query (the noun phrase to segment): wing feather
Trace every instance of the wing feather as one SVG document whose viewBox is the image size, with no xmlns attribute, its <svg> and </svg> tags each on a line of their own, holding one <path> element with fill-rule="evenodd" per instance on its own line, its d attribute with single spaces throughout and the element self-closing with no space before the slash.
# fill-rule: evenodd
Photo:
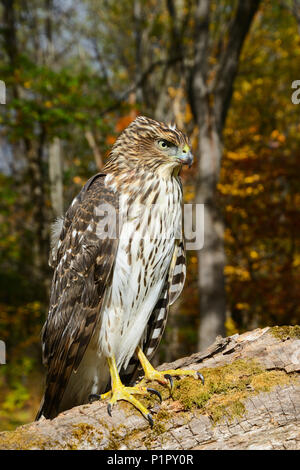
<svg viewBox="0 0 300 470">
<path fill-rule="evenodd" d="M 89 180 L 72 204 L 66 214 L 59 238 L 58 245 L 51 253 L 50 262 L 55 269 L 52 284 L 48 317 L 42 331 L 43 359 L 48 368 L 45 395 L 37 419 L 43 414 L 47 419 L 55 416 L 71 373 L 77 369 L 93 333 L 95 326 L 99 320 L 102 303 L 106 289 L 110 282 L 119 239 L 110 237 L 104 238 L 98 230 L 104 225 L 100 223 L 102 216 L 94 210 L 101 204 L 110 204 L 118 215 L 118 196 L 116 192 L 108 188 L 104 184 L 105 175 L 100 173 Z"/>
</svg>

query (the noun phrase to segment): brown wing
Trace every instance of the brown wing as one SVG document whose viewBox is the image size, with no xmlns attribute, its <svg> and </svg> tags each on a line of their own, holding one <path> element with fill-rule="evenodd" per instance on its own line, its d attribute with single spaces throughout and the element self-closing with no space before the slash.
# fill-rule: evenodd
<svg viewBox="0 0 300 470">
<path fill-rule="evenodd" d="M 48 317 L 42 332 L 43 358 L 48 369 L 44 399 L 36 419 L 43 415 L 48 418 L 52 418 L 57 415 L 57 410 L 72 371 L 77 369 L 93 333 L 96 324 L 98 320 L 105 291 L 110 282 L 119 239 L 110 237 L 103 238 L 103 234 L 106 229 L 103 223 L 103 213 L 98 209 L 109 204 L 118 215 L 118 195 L 104 185 L 105 174 L 98 174 L 88 182 L 74 201 L 66 214 L 56 250 L 52 250 L 51 262 L 55 270 L 52 283 Z M 114 226 L 117 218 L 109 226 Z M 107 223 L 108 214 L 105 213 Z"/>
<path fill-rule="evenodd" d="M 170 264 L 169 272 L 158 300 L 149 319 L 143 345 L 143 350 L 149 361 L 153 357 L 160 342 L 167 322 L 169 308 L 178 298 L 183 288 L 186 275 L 186 260 L 184 243 L 181 239 L 175 247 L 172 260 Z M 122 371 L 122 380 L 127 383 L 129 383 L 135 380 L 138 374 L 139 362 L 136 356 L 133 356 L 130 361 L 126 370 Z"/>
</svg>

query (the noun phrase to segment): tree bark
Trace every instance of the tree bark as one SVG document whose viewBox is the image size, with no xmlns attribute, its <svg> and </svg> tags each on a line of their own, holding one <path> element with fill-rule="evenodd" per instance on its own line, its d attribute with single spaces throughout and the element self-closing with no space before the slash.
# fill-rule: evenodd
<svg viewBox="0 0 300 470">
<path fill-rule="evenodd" d="M 64 212 L 63 201 L 63 180 L 62 167 L 61 150 L 60 139 L 57 137 L 55 137 L 49 146 L 49 169 L 50 191 L 52 207 L 54 213 L 56 217 L 62 216 Z"/>
<path fill-rule="evenodd" d="M 88 143 L 93 152 L 94 157 L 96 166 L 99 171 L 101 171 L 103 167 L 103 159 L 100 151 L 95 139 L 94 135 L 91 130 L 86 130 L 85 132 L 85 136 Z"/>
<path fill-rule="evenodd" d="M 268 327 L 225 338 L 220 337 L 206 350 L 178 360 L 170 364 L 164 364 L 159 369 L 164 370 L 170 368 L 190 368 L 201 370 L 206 382 L 204 386 L 193 378 L 175 381 L 174 400 L 168 398 L 168 391 L 164 392 L 164 400 L 161 405 L 154 397 L 150 405 L 154 418 L 154 428 L 150 428 L 146 420 L 130 405 L 120 401 L 114 406 L 111 419 L 107 414 L 107 403 L 101 401 L 76 407 L 61 414 L 51 421 L 45 419 L 19 427 L 14 431 L 0 433 L 0 449 L 120 449 L 124 450 L 151 449 L 300 449 L 300 327 Z M 203 389 L 204 395 L 198 404 L 187 409 L 184 403 L 190 396 L 195 398 Z M 213 390 L 208 400 L 203 400 L 209 390 Z"/>
</svg>

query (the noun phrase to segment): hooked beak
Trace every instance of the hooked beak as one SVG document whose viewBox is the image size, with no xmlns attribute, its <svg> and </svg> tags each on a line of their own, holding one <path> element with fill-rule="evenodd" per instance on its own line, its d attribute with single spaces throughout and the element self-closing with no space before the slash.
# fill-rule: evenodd
<svg viewBox="0 0 300 470">
<path fill-rule="evenodd" d="M 178 156 L 179 159 L 182 164 L 187 164 L 189 168 L 190 168 L 193 162 L 193 156 L 188 146 L 185 146 L 180 156 Z"/>
</svg>

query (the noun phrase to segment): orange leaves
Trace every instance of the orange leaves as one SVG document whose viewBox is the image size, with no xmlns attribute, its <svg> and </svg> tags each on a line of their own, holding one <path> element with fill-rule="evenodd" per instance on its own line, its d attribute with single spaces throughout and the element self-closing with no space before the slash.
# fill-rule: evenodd
<svg viewBox="0 0 300 470">
<path fill-rule="evenodd" d="M 106 139 L 106 143 L 111 146 L 114 144 L 117 138 L 117 135 L 121 133 L 137 116 L 138 115 L 138 111 L 136 109 L 132 109 L 128 115 L 122 116 L 118 119 L 116 123 L 115 128 L 116 135 L 110 135 L 112 134 L 107 135 Z"/>
<path fill-rule="evenodd" d="M 78 176 L 74 176 L 73 178 L 73 182 L 77 185 L 82 185 L 84 181 L 82 178 L 83 177 Z"/>
<path fill-rule="evenodd" d="M 274 130 L 273 130 L 270 136 L 270 139 L 269 144 L 272 148 L 276 148 L 280 146 L 281 144 L 285 143 L 286 139 L 285 135 L 276 129 Z"/>
<path fill-rule="evenodd" d="M 116 136 L 112 135 L 108 135 L 106 138 L 106 143 L 111 146 L 115 143 L 116 139 Z"/>
<path fill-rule="evenodd" d="M 136 117 L 138 113 L 137 112 L 136 110 L 132 110 L 132 111 L 130 114 L 120 117 L 117 122 L 115 128 L 116 132 L 119 133 L 123 131 Z"/>
</svg>

